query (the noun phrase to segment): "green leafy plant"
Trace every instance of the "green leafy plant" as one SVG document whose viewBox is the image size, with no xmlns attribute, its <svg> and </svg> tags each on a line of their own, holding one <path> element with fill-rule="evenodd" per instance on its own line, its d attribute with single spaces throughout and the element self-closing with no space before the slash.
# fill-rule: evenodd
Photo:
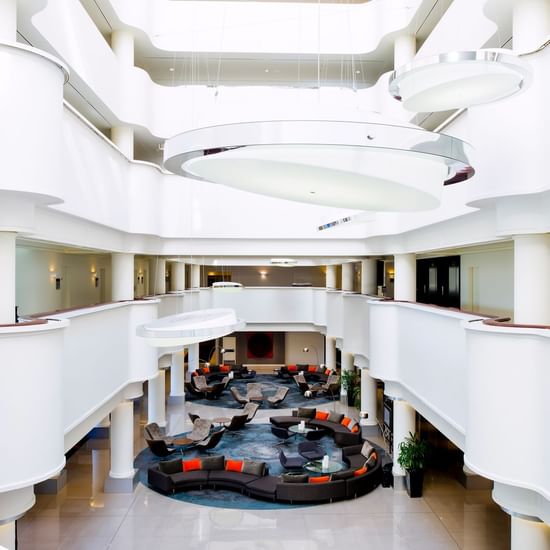
<svg viewBox="0 0 550 550">
<path fill-rule="evenodd" d="M 358 409 L 359 411 L 361 408 L 361 388 L 360 383 L 358 383 L 353 387 L 352 392 L 354 407 Z"/>
<path fill-rule="evenodd" d="M 402 442 L 398 445 L 399 455 L 397 458 L 397 463 L 404 469 L 410 472 L 424 469 L 425 463 L 429 453 L 429 446 L 427 442 L 419 438 L 418 435 L 409 432 L 409 436 Z"/>
<path fill-rule="evenodd" d="M 349 393 L 353 392 L 353 388 L 357 385 L 357 376 L 355 371 L 351 370 L 341 370 L 341 383 L 343 388 Z"/>
</svg>

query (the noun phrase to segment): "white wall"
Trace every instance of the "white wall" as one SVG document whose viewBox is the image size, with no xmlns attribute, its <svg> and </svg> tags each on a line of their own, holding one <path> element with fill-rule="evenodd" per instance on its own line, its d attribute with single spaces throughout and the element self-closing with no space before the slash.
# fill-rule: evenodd
<svg viewBox="0 0 550 550">
<path fill-rule="evenodd" d="M 324 363 L 324 338 L 322 334 L 313 332 L 287 332 L 285 338 L 285 364 L 294 364 L 298 363 L 305 364 L 315 364 Z M 310 352 L 304 352 L 302 348 L 308 347 Z M 316 348 L 317 354 L 315 353 Z"/>
<path fill-rule="evenodd" d="M 513 278 L 514 255 L 512 245 L 509 248 L 492 251 L 485 250 L 461 255 L 461 309 L 493 315 L 506 316 L 513 316 L 514 283 Z"/>
<path fill-rule="evenodd" d="M 111 278 L 110 255 L 74 254 L 66 254 L 55 251 L 22 246 L 18 246 L 16 250 L 16 303 L 19 308 L 19 315 L 52 311 L 59 309 L 100 303 L 103 284 L 105 301 L 111 301 Z M 56 290 L 54 273 L 62 277 L 61 288 Z M 100 280 L 97 288 L 95 287 L 93 269 Z M 100 277 L 104 268 L 105 278 Z"/>
</svg>

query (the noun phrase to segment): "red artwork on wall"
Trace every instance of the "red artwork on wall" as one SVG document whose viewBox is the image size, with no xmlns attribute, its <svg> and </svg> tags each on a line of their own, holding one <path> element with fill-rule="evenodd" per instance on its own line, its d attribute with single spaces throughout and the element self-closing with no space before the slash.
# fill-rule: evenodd
<svg viewBox="0 0 550 550">
<path fill-rule="evenodd" d="M 247 333 L 246 337 L 247 341 L 247 359 L 273 359 L 273 332 L 255 332 L 253 333 Z"/>
</svg>

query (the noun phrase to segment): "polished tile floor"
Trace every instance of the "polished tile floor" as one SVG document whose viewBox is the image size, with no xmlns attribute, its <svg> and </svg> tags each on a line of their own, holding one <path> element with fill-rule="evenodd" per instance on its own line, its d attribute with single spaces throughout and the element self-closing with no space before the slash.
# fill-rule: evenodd
<svg viewBox="0 0 550 550">
<path fill-rule="evenodd" d="M 488 490 L 466 491 L 458 482 L 442 472 L 429 472 L 426 478 L 423 498 L 411 499 L 404 493 L 380 487 L 370 494 L 355 500 L 296 509 L 257 511 L 214 508 L 194 505 L 167 498 L 139 485 L 133 494 L 104 494 L 102 488 L 109 466 L 109 450 L 96 441 L 84 445 L 67 461 L 68 484 L 59 495 L 38 495 L 36 505 L 18 523 L 19 550 L 77 549 L 82 550 L 150 550 L 193 549 L 224 550 L 350 550 L 354 549 L 383 550 L 446 550 L 461 548 L 471 550 L 505 550 L 509 548 L 510 518 L 494 504 Z M 168 433 L 177 433 L 190 429 L 187 411 L 197 411 L 203 416 L 221 416 L 225 411 L 215 407 L 170 402 L 168 408 Z M 141 436 L 146 419 L 145 397 L 135 403 L 135 447 L 136 453 L 145 446 Z M 266 422 L 272 411 L 258 412 L 255 422 Z M 345 409 L 340 403 L 332 403 L 327 408 Z"/>
</svg>

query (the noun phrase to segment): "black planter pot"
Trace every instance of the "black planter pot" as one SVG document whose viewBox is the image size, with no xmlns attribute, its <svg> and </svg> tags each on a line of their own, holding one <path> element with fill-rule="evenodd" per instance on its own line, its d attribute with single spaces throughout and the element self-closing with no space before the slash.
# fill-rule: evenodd
<svg viewBox="0 0 550 550">
<path fill-rule="evenodd" d="M 416 470 L 412 471 L 406 471 L 406 484 L 407 492 L 411 498 L 417 498 L 422 496 L 422 491 L 424 475 L 424 470 Z"/>
</svg>

